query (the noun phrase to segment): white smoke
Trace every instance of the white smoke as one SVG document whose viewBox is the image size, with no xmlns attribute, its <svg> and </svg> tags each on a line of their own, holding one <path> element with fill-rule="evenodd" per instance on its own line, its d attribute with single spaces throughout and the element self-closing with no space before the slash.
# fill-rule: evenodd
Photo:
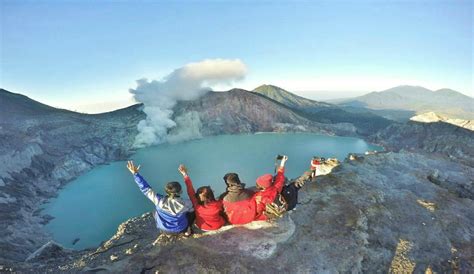
<svg viewBox="0 0 474 274">
<path fill-rule="evenodd" d="M 169 129 L 175 127 L 176 123 L 171 118 L 173 114 L 173 108 L 179 100 L 194 100 L 212 89 L 208 86 L 224 84 L 230 84 L 235 81 L 240 80 L 244 78 L 247 70 L 245 64 L 237 59 L 233 60 L 223 59 L 209 59 L 200 62 L 190 63 L 182 67 L 175 70 L 161 80 L 153 80 L 141 79 L 137 81 L 137 87 L 128 91 L 134 95 L 135 100 L 144 104 L 144 111 L 148 117 L 144 120 L 140 121 L 137 127 L 139 132 L 135 139 L 135 147 L 143 147 L 161 143 L 167 141 L 167 134 Z"/>
</svg>

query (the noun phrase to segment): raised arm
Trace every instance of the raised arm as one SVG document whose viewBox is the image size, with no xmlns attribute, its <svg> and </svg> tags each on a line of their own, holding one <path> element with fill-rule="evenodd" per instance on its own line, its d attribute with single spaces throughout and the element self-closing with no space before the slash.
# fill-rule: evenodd
<svg viewBox="0 0 474 274">
<path fill-rule="evenodd" d="M 277 189 L 278 192 L 281 192 L 284 185 L 285 180 L 284 171 L 285 166 L 286 162 L 288 159 L 289 158 L 285 155 L 282 159 L 276 175 L 274 185 Z"/>
<path fill-rule="evenodd" d="M 187 168 L 183 165 L 181 164 L 178 169 L 178 170 L 182 175 L 184 179 L 186 186 L 188 196 L 192 203 L 195 208 L 198 204 L 197 198 L 195 196 L 195 190 L 194 190 L 192 182 L 189 176 L 188 177 Z"/>
<path fill-rule="evenodd" d="M 156 205 L 158 205 L 159 202 L 162 197 L 160 194 L 155 193 L 151 187 L 143 177 L 138 173 L 140 166 L 136 167 L 133 163 L 132 161 L 128 161 L 127 166 L 128 170 L 133 174 L 135 182 L 136 182 L 142 193 Z"/>
</svg>

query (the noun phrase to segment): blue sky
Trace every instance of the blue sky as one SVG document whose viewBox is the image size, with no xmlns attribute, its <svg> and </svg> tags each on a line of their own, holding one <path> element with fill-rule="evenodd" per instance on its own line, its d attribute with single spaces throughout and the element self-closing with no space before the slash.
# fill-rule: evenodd
<svg viewBox="0 0 474 274">
<path fill-rule="evenodd" d="M 122 102 L 130 99 L 128 88 L 135 88 L 135 80 L 145 77 L 157 80 L 185 64 L 212 58 L 240 59 L 248 66 L 247 78 L 234 86 L 251 89 L 263 83 L 274 84 L 311 98 L 349 96 L 405 84 L 421 85 L 433 89 L 448 87 L 473 96 L 473 38 L 472 1 L 257 1 L 174 1 L 8 1 L 2 0 L 1 8 L 1 87 L 53 105 L 72 108 L 83 105 L 104 102 Z"/>
</svg>

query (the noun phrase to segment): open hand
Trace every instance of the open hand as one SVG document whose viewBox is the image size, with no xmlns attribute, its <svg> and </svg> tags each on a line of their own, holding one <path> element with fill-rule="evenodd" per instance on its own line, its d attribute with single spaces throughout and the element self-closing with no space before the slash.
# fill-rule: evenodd
<svg viewBox="0 0 474 274">
<path fill-rule="evenodd" d="M 137 174 L 140 168 L 140 164 L 137 168 L 134 164 L 133 161 L 128 161 L 127 163 L 127 167 L 130 172 L 135 175 L 136 174 Z"/>
<path fill-rule="evenodd" d="M 186 166 L 185 166 L 182 164 L 180 164 L 178 170 L 183 176 L 184 177 L 188 176 L 187 175 L 187 170 Z"/>
</svg>

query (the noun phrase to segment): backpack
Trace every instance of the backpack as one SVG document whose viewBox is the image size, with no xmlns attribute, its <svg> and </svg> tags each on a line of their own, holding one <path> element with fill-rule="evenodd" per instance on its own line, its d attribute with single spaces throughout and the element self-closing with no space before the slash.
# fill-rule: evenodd
<svg viewBox="0 0 474 274">
<path fill-rule="evenodd" d="M 271 203 L 266 205 L 266 208 L 264 214 L 270 219 L 274 219 L 282 217 L 284 213 L 291 210 L 295 208 L 297 201 L 298 190 L 296 186 L 292 182 L 292 184 L 284 186 L 281 192 L 276 196 L 275 200 Z"/>
</svg>

